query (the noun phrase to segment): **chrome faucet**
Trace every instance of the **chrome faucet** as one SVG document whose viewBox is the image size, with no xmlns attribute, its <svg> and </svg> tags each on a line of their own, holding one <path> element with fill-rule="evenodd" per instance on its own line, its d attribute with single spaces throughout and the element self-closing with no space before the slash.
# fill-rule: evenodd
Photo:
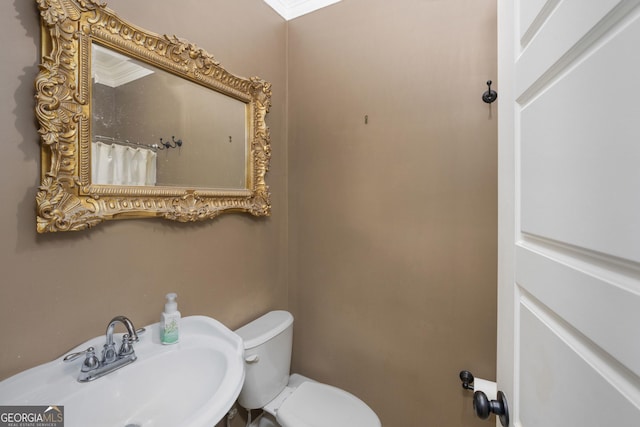
<svg viewBox="0 0 640 427">
<path fill-rule="evenodd" d="M 66 362 L 74 360 L 83 355 L 85 356 L 78 379 L 79 382 L 87 382 L 92 381 L 131 363 L 137 359 L 132 345 L 139 340 L 138 334 L 144 333 L 144 328 L 136 330 L 131 321 L 126 316 L 115 316 L 109 323 L 106 330 L 106 340 L 102 352 L 102 358 L 99 360 L 95 354 L 95 349 L 90 346 L 87 350 L 67 355 L 63 360 Z M 121 346 L 116 352 L 113 336 L 114 328 L 117 323 L 121 323 L 127 328 L 127 333 L 123 335 Z"/>
<path fill-rule="evenodd" d="M 109 364 L 117 360 L 119 356 L 133 354 L 133 349 L 132 344 L 138 341 L 139 339 L 134 326 L 128 318 L 124 316 L 116 316 L 109 323 L 106 330 L 106 342 L 103 349 L 102 356 L 102 362 Z M 127 330 L 127 334 L 124 334 L 119 353 L 116 353 L 114 340 L 113 339 L 113 333 L 115 326 L 118 322 L 123 324 Z"/>
</svg>

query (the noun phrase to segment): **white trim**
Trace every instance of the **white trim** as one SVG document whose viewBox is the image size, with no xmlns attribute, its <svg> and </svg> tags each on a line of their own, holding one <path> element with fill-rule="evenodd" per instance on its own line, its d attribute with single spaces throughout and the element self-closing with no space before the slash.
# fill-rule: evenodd
<svg viewBox="0 0 640 427">
<path fill-rule="evenodd" d="M 341 1 L 342 0 L 263 0 L 286 20 L 290 20 Z"/>
<path fill-rule="evenodd" d="M 519 371 L 519 348 L 520 312 L 516 308 L 520 303 L 520 289 L 516 283 L 515 274 L 515 245 L 519 237 L 519 208 L 518 201 L 517 164 L 516 160 L 519 156 L 516 143 L 516 104 L 514 91 L 515 85 L 515 66 L 516 50 L 519 45 L 516 35 L 518 32 L 515 7 L 519 4 L 511 0 L 498 0 L 497 5 L 498 31 L 498 76 L 500 96 L 497 106 L 499 119 L 498 124 L 498 258 L 497 355 L 496 378 L 498 389 L 504 392 L 508 399 L 510 416 L 513 424 L 518 424 L 520 394 Z"/>
</svg>

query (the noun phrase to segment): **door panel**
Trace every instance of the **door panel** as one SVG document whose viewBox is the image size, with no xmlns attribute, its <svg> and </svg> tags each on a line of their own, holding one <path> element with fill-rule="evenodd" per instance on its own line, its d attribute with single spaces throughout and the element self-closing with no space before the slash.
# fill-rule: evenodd
<svg viewBox="0 0 640 427">
<path fill-rule="evenodd" d="M 512 412 L 512 425 L 527 427 L 572 427 L 637 426 L 640 415 L 640 58 L 640 0 L 551 0 L 545 1 L 499 0 L 499 220 L 498 387 L 506 392 Z"/>
<path fill-rule="evenodd" d="M 625 386 L 624 371 L 612 369 L 610 360 L 594 346 L 590 346 L 570 325 L 559 321 L 543 307 L 527 297 L 522 297 L 521 305 L 520 333 L 522 337 L 520 347 L 520 370 L 522 374 L 520 384 L 521 407 L 519 413 L 519 419 L 522 426 L 595 426 L 638 427 L 638 409 L 633 401 L 637 396 L 626 396 L 620 389 L 620 385 Z"/>
<path fill-rule="evenodd" d="M 539 15 L 531 22 L 531 27 L 522 28 L 521 32 L 526 36 L 520 39 L 520 50 L 516 68 L 518 77 L 516 86 L 519 98 L 526 90 L 537 87 L 533 84 L 539 79 L 548 78 L 561 70 L 585 50 L 624 15 L 630 3 L 622 0 L 602 0 L 594 1 L 576 0 L 552 1 L 547 2 L 543 8 L 538 11 Z M 521 0 L 517 2 L 521 13 L 527 10 L 525 5 L 529 0 Z M 527 22 L 531 20 L 521 17 L 520 21 Z M 589 3 L 589 7 L 585 7 L 585 3 Z"/>
<path fill-rule="evenodd" d="M 530 243 L 517 248 L 516 257 L 519 267 L 516 272 L 516 283 L 562 321 L 567 322 L 582 335 L 581 339 L 587 339 L 615 358 L 628 369 L 640 376 L 640 339 L 632 339 L 640 336 L 640 296 L 635 288 L 638 281 L 595 265 L 590 259 L 573 258 L 571 252 L 563 253 L 550 248 L 537 247 Z"/>
<path fill-rule="evenodd" d="M 524 107 L 521 111 L 522 187 L 522 231 L 639 262 L 640 258 L 640 214 L 640 198 L 636 197 L 640 180 L 640 122 L 640 86 L 637 82 L 640 70 L 637 51 L 640 38 L 640 18 L 635 20 L 612 36 Z"/>
<path fill-rule="evenodd" d="M 556 7 L 560 0 L 554 0 L 550 1 L 544 0 L 530 0 L 517 3 L 520 9 L 519 18 L 520 40 L 523 45 L 526 45 L 528 41 L 532 38 L 541 23 L 545 21 L 545 17 Z"/>
</svg>

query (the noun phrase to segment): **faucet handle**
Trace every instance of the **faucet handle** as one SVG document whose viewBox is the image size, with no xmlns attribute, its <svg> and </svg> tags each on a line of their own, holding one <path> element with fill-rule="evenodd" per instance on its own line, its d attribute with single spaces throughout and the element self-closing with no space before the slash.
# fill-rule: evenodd
<svg viewBox="0 0 640 427">
<path fill-rule="evenodd" d="M 81 368 L 81 372 L 88 372 L 93 370 L 99 367 L 100 363 L 99 359 L 96 356 L 94 347 L 90 347 L 83 351 L 69 354 L 63 358 L 63 362 L 69 362 L 74 360 L 78 358 L 83 355 L 85 355 L 85 360 L 84 360 Z"/>
<path fill-rule="evenodd" d="M 89 348 L 83 351 L 71 353 L 67 355 L 63 358 L 63 362 L 69 362 L 74 360 L 85 354 L 94 353 L 95 351 L 94 347 L 89 347 Z"/>
<path fill-rule="evenodd" d="M 133 339 L 129 339 L 133 342 L 138 342 L 139 340 L 139 336 L 145 333 L 146 331 L 146 329 L 144 328 L 140 328 L 135 330 L 135 336 Z"/>
<path fill-rule="evenodd" d="M 146 332 L 146 328 L 140 328 L 135 331 L 136 334 L 135 337 L 132 337 L 128 334 L 124 334 L 122 338 L 122 342 L 117 356 L 124 356 L 129 355 L 134 353 L 133 343 L 139 341 L 139 336 Z"/>
<path fill-rule="evenodd" d="M 121 345 L 118 354 L 119 356 L 123 356 L 131 354 L 134 352 L 133 347 L 133 345 L 134 339 L 129 336 L 128 334 L 124 334 L 123 336 Z"/>
<path fill-rule="evenodd" d="M 146 332 L 146 328 L 140 328 L 135 331 L 137 336 L 133 337 L 128 334 L 124 334 L 122 338 L 122 342 L 118 354 L 119 356 L 123 356 L 128 355 L 134 353 L 133 343 L 139 341 L 139 336 Z"/>
<path fill-rule="evenodd" d="M 96 355 L 93 346 L 86 350 L 86 356 L 81 369 L 81 372 L 88 372 L 98 368 L 100 366 L 100 362 Z"/>
</svg>

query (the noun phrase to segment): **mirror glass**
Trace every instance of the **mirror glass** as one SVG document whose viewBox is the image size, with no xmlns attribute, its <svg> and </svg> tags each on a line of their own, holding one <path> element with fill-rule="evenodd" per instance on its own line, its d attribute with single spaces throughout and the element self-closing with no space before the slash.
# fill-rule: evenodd
<svg viewBox="0 0 640 427">
<path fill-rule="evenodd" d="M 92 42 L 91 68 L 92 82 L 92 139 L 91 150 L 92 170 L 91 179 L 93 184 L 112 185 L 167 186 L 231 189 L 246 189 L 247 115 L 247 104 L 100 45 Z"/>
</svg>

